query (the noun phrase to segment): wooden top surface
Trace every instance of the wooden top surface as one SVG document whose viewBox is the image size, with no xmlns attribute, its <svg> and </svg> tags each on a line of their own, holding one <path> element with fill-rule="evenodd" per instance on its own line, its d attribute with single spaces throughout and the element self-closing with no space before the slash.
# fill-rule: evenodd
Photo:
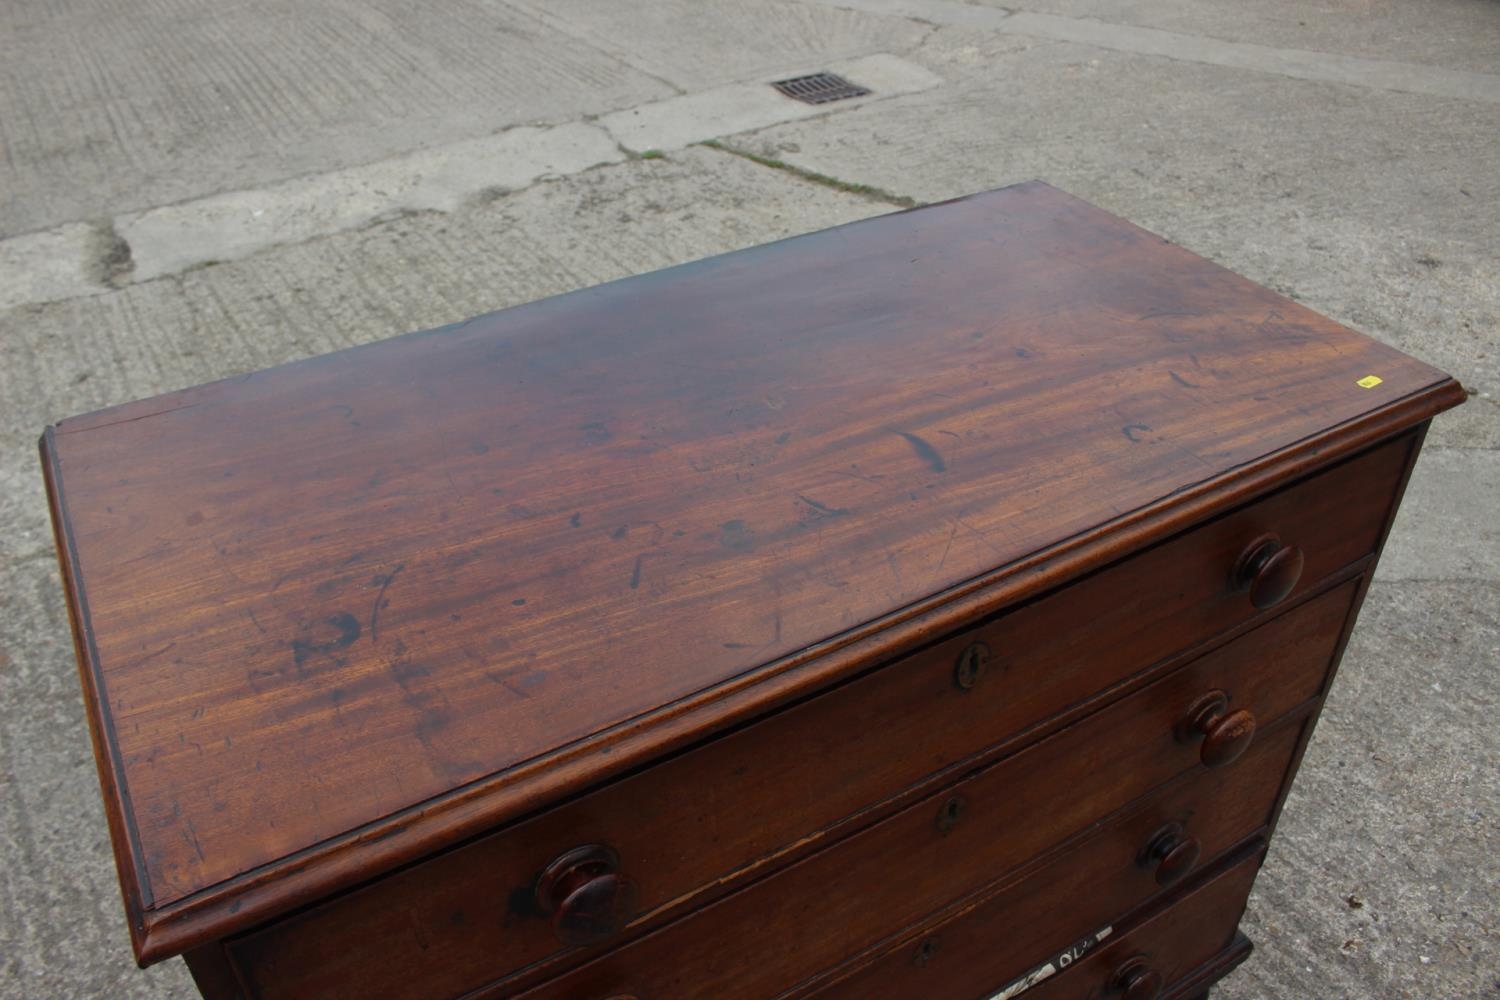
<svg viewBox="0 0 1500 1000">
<path fill-rule="evenodd" d="M 714 724 L 714 691 L 751 689 L 786 671 L 819 668 L 803 651 L 989 573 L 1235 476 L 1235 469 L 1416 397 L 1430 413 L 1463 397 L 1446 376 L 1072 197 L 1036 182 L 859 223 L 560 296 L 472 320 L 60 422 L 43 440 L 111 813 L 139 954 L 154 960 L 182 940 L 144 941 L 174 910 L 211 912 L 193 935 L 224 930 L 253 888 L 290 905 L 296 888 L 348 882 L 458 831 L 546 800 L 549 762 L 574 761 L 575 784 L 622 761 L 686 705 Z M 469 826 L 442 826 L 450 806 Z"/>
</svg>

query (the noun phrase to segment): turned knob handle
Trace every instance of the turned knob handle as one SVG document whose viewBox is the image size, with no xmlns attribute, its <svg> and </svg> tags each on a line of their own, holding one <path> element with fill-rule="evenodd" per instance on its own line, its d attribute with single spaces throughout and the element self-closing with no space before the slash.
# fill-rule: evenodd
<svg viewBox="0 0 1500 1000">
<path fill-rule="evenodd" d="M 1201 854 L 1201 843 L 1197 838 L 1187 835 L 1179 824 L 1174 823 L 1166 826 L 1153 835 L 1137 860 L 1145 867 L 1155 866 L 1155 882 L 1164 887 L 1175 884 L 1187 875 L 1197 863 Z"/>
<path fill-rule="evenodd" d="M 1254 607 L 1261 609 L 1272 607 L 1289 595 L 1299 581 L 1304 565 L 1304 554 L 1296 545 L 1284 545 L 1275 534 L 1266 534 L 1256 539 L 1242 552 L 1235 565 L 1233 576 L 1236 589 L 1247 592 Z"/>
<path fill-rule="evenodd" d="M 1256 732 L 1256 720 L 1250 711 L 1244 709 L 1228 712 L 1228 696 L 1223 691 L 1214 691 L 1205 695 L 1192 705 L 1177 726 L 1175 735 L 1181 743 L 1201 739 L 1200 758 L 1204 765 L 1211 768 L 1227 765 L 1240 757 L 1250 745 Z"/>
<path fill-rule="evenodd" d="M 1128 960 L 1117 969 L 1111 980 L 1112 988 L 1127 1000 L 1156 1000 L 1160 995 L 1164 987 L 1163 975 L 1150 967 L 1144 956 L 1137 956 Z"/>
<path fill-rule="evenodd" d="M 535 887 L 535 899 L 540 910 L 550 917 L 555 936 L 564 946 L 575 947 L 596 943 L 620 931 L 635 912 L 637 891 L 635 883 L 620 872 L 618 855 L 610 848 L 600 845 L 586 845 L 569 850 L 550 863 L 538 876 Z"/>
</svg>

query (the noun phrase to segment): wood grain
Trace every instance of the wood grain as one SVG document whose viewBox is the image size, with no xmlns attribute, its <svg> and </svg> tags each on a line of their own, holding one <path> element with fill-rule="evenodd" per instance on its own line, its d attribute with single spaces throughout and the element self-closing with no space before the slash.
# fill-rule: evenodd
<svg viewBox="0 0 1500 1000">
<path fill-rule="evenodd" d="M 148 962 L 353 883 L 821 684 L 871 662 L 826 655 L 837 646 L 894 633 L 904 619 L 957 607 L 963 588 L 982 578 L 1000 603 L 1045 580 L 1026 573 L 1040 555 L 1074 547 L 1073 573 L 1159 537 L 1192 508 L 1315 460 L 1332 427 L 1345 449 L 1382 426 L 1392 433 L 1462 398 L 1456 382 L 1048 186 L 1031 184 L 869 221 L 570 294 L 460 324 L 67 420 L 42 442 L 137 956 Z"/>
</svg>

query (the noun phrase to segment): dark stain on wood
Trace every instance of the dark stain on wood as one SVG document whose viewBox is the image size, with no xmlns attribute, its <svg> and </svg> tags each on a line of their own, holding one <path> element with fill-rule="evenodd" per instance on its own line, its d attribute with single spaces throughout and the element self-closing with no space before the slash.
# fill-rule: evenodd
<svg viewBox="0 0 1500 1000">
<path fill-rule="evenodd" d="M 947 468 L 946 463 L 936 448 L 924 439 L 913 433 L 893 429 L 893 433 L 897 434 L 905 440 L 922 460 L 935 472 L 944 472 Z"/>
<path fill-rule="evenodd" d="M 754 531 L 741 520 L 735 519 L 723 523 L 720 528 L 719 541 L 724 548 L 738 552 L 748 552 L 756 548 L 756 540 Z"/>
<path fill-rule="evenodd" d="M 359 622 L 351 613 L 340 611 L 312 625 L 308 630 L 310 634 L 291 641 L 291 647 L 295 666 L 300 673 L 309 659 L 315 655 L 327 656 L 351 646 L 360 637 L 361 629 Z M 326 637 L 330 628 L 336 634 Z"/>
</svg>

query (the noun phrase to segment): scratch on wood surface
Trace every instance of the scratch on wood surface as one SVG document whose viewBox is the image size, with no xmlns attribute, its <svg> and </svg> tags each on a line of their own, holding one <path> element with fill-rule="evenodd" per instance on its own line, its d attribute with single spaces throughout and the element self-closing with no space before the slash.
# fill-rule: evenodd
<svg viewBox="0 0 1500 1000">
<path fill-rule="evenodd" d="M 959 528 L 958 520 L 955 519 L 946 544 L 938 565 L 934 573 L 940 572 L 944 566 Z"/>
<path fill-rule="evenodd" d="M 108 422 L 81 428 L 71 428 L 61 425 L 56 425 L 55 432 L 60 435 L 65 434 L 78 434 L 121 425 L 170 413 L 193 408 L 203 404 L 200 402 L 190 402 Z"/>
<path fill-rule="evenodd" d="M 157 649 L 147 653 L 138 660 L 131 664 L 132 668 L 137 668 L 163 655 L 168 652 L 176 646 L 177 642 L 174 640 Z"/>
<path fill-rule="evenodd" d="M 381 582 L 373 604 L 370 619 L 370 637 L 372 642 L 378 641 L 377 623 L 383 600 L 387 590 L 396 577 L 404 568 L 404 563 L 399 563 L 390 573 L 375 577 Z"/>
<path fill-rule="evenodd" d="M 832 517 L 850 514 L 849 508 L 831 507 L 802 494 L 797 494 L 797 499 L 815 511 L 817 517 Z"/>
<path fill-rule="evenodd" d="M 1274 334 L 1278 335 L 1278 339 L 1285 339 L 1278 328 L 1278 324 L 1284 322 L 1285 318 L 1279 311 L 1273 308 L 1268 311 L 1266 315 L 1254 329 L 1255 334 L 1270 336 Z"/>
<path fill-rule="evenodd" d="M 532 696 L 525 688 L 512 681 L 518 675 L 524 679 L 527 672 L 526 667 L 513 667 L 503 670 L 485 670 L 485 676 L 492 682 L 504 688 L 512 694 L 522 699 L 529 700 Z"/>
<path fill-rule="evenodd" d="M 1004 558 L 1008 555 L 980 531 L 976 529 L 959 517 L 955 517 L 955 521 L 973 535 L 980 540 L 980 542 L 989 548 L 999 556 Z"/>
<path fill-rule="evenodd" d="M 898 590 L 903 588 L 899 563 L 896 554 L 893 550 L 888 550 L 886 556 L 886 560 L 896 582 Z"/>
<path fill-rule="evenodd" d="M 200 843 L 195 827 L 191 819 L 184 817 L 183 820 L 185 827 L 184 839 L 190 844 L 200 862 L 205 860 L 205 856 Z"/>
</svg>

